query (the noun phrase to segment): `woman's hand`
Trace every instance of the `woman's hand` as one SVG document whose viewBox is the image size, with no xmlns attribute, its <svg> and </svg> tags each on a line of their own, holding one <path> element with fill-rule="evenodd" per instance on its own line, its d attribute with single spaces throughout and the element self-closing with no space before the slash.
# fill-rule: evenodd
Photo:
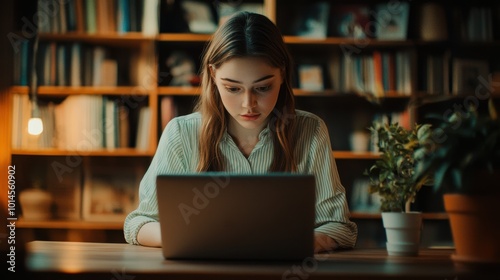
<svg viewBox="0 0 500 280">
<path fill-rule="evenodd" d="M 137 236 L 137 241 L 138 241 L 140 245 L 152 247 L 161 247 L 161 236 L 160 223 L 158 222 L 151 222 L 143 225 L 140 229 Z"/>
<path fill-rule="evenodd" d="M 326 252 L 327 251 L 332 251 L 338 248 L 338 244 L 335 240 L 323 233 L 318 232 L 314 232 L 314 253 Z"/>
</svg>

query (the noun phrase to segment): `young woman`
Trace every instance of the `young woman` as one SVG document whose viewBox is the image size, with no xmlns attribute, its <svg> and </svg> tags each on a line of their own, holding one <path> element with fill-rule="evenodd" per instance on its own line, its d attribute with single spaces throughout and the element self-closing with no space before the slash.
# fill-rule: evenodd
<svg viewBox="0 0 500 280">
<path fill-rule="evenodd" d="M 231 17 L 215 32 L 204 54 L 201 72 L 201 93 L 195 113 L 175 118 L 169 122 L 162 135 L 155 155 L 150 166 L 140 184 L 138 208 L 128 215 L 124 224 L 124 235 L 128 243 L 149 246 L 161 246 L 160 229 L 158 219 L 158 207 L 155 188 L 156 176 L 160 174 L 217 171 L 247 174 L 251 173 L 282 172 L 311 173 L 316 176 L 316 189 L 315 252 L 332 250 L 339 247 L 347 248 L 355 246 L 358 226 L 349 220 L 349 213 L 344 189 L 340 181 L 335 161 L 332 155 L 329 135 L 325 123 L 313 114 L 295 109 L 291 84 L 292 62 L 279 30 L 267 17 L 257 14 L 243 12 Z"/>
</svg>

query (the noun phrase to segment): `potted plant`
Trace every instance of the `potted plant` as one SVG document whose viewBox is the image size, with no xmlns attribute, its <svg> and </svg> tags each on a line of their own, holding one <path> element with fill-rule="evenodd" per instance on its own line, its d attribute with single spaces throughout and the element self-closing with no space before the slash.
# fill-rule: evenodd
<svg viewBox="0 0 500 280">
<path fill-rule="evenodd" d="M 493 103 L 490 99 L 488 103 L 489 114 L 479 114 L 473 107 L 465 112 L 456 112 L 448 118 L 437 118 L 435 126 L 424 138 L 425 144 L 415 150 L 415 157 L 418 161 L 415 177 L 417 181 L 431 171 L 434 177 L 434 189 L 443 191 L 445 210 L 449 216 L 455 251 L 453 258 L 457 263 L 479 265 L 487 264 L 500 265 L 500 219 L 498 219 L 498 203 L 500 203 L 500 123 Z"/>
<path fill-rule="evenodd" d="M 414 200 L 417 193 L 423 184 L 427 183 L 427 177 L 422 177 L 417 180 L 414 176 L 415 162 L 413 155 L 415 149 L 421 146 L 420 138 L 429 131 L 430 125 L 416 125 L 411 129 L 406 129 L 397 123 L 389 124 L 374 123 L 370 129 L 372 134 L 376 140 L 381 156 L 365 173 L 370 179 L 369 192 L 380 194 L 381 202 L 382 220 L 386 230 L 388 255 L 417 255 L 419 250 L 422 216 L 420 212 L 410 211 L 410 205 Z"/>
</svg>

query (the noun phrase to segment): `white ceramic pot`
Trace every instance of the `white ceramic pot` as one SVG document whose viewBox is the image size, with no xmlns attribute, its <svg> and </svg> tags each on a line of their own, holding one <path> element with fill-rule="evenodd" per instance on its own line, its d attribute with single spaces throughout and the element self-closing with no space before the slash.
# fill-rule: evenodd
<svg viewBox="0 0 500 280">
<path fill-rule="evenodd" d="M 19 196 L 19 200 L 20 204 L 23 214 L 23 219 L 30 220 L 49 220 L 52 216 L 51 210 L 52 202 L 52 197 L 50 193 L 41 189 L 37 188 L 31 188 L 22 191 Z"/>
<path fill-rule="evenodd" d="M 398 256 L 414 256 L 418 255 L 422 224 L 422 213 L 418 212 L 399 213 L 395 212 L 382 212 L 382 218 L 383 224 L 386 231 L 387 241 L 387 250 L 389 255 Z"/>
</svg>

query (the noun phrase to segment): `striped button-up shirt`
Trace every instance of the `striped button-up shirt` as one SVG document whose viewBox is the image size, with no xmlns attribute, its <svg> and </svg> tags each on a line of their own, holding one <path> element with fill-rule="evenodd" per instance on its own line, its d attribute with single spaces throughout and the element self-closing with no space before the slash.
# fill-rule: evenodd
<svg viewBox="0 0 500 280">
<path fill-rule="evenodd" d="M 315 231 L 326 234 L 338 242 L 341 247 L 354 247 L 357 237 L 357 225 L 348 219 L 350 214 L 347 204 L 345 190 L 341 183 L 331 149 L 329 134 L 324 121 L 312 113 L 297 110 L 297 121 L 295 155 L 299 173 L 314 174 L 316 179 L 316 204 Z M 198 135 L 201 122 L 201 116 L 198 112 L 187 115 L 178 117 L 171 120 L 163 132 L 153 159 L 139 186 L 139 206 L 126 217 L 124 225 L 124 235 L 127 242 L 133 244 L 138 244 L 137 235 L 140 228 L 146 223 L 158 221 L 158 204 L 156 194 L 156 175 L 167 174 L 194 173 L 199 160 L 198 147 Z M 248 157 L 241 152 L 230 135 L 226 131 L 220 144 L 220 148 L 225 159 L 226 172 L 245 174 L 267 173 L 273 159 L 273 143 L 270 133 L 270 128 L 266 127 L 259 135 L 259 140 Z"/>
</svg>

